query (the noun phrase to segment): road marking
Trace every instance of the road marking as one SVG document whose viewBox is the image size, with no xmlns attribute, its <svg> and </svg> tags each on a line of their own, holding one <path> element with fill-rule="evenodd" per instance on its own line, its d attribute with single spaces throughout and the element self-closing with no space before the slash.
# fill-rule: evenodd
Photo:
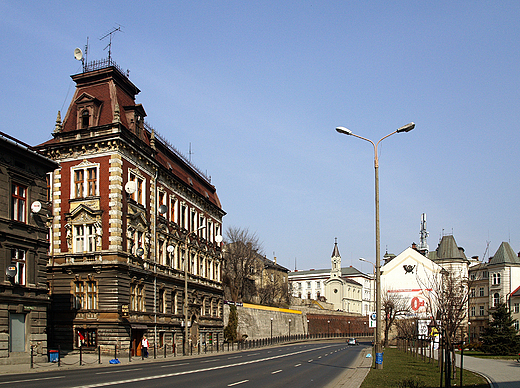
<svg viewBox="0 0 520 388">
<path fill-rule="evenodd" d="M 244 356 L 236 356 L 232 357 L 228 357 L 227 359 L 232 359 L 241 358 Z"/>
<path fill-rule="evenodd" d="M 311 359 L 307 362 L 310 363 L 314 361 Z"/>
<path fill-rule="evenodd" d="M 296 355 L 328 348 L 329 348 L 335 345 L 327 345 L 325 346 L 311 349 L 303 350 L 285 354 L 253 360 L 240 362 L 233 364 L 210 367 L 204 369 L 188 370 L 190 371 L 168 373 L 166 374 L 143 377 L 109 382 L 105 382 L 86 385 L 76 386 L 70 388 L 94 388 L 119 385 L 158 379 L 203 372 L 229 368 L 263 362 Z M 242 382 L 246 382 L 250 380 L 245 380 Z M 312 360 L 308 361 L 312 363 Z"/>
<path fill-rule="evenodd" d="M 241 384 L 248 382 L 250 381 L 248 380 L 242 380 L 244 381 L 235 382 L 237 383 L 228 384 L 228 388 L 229 387 Z"/>
<path fill-rule="evenodd" d="M 161 368 L 173 367 L 185 365 L 189 365 L 189 363 L 178 363 L 180 364 L 166 365 L 161 366 Z"/>
<path fill-rule="evenodd" d="M 43 380 L 48 380 L 65 378 L 67 376 L 58 376 L 54 377 L 41 378 L 33 379 L 28 379 L 12 381 L 0 382 L 0 384 L 9 384 L 23 382 L 29 382 Z"/>
<path fill-rule="evenodd" d="M 296 364 L 295 367 L 298 367 L 302 365 L 303 364 Z"/>
<path fill-rule="evenodd" d="M 282 372 L 282 370 L 279 370 L 271 372 L 271 374 L 276 374 Z"/>
<path fill-rule="evenodd" d="M 134 369 L 118 370 L 115 371 L 99 372 L 96 373 L 96 375 L 108 374 L 115 373 L 122 373 L 132 371 L 142 370 L 144 368 L 138 368 Z"/>
<path fill-rule="evenodd" d="M 206 363 L 218 361 L 218 359 L 209 359 L 211 360 L 206 360 L 200 362 L 202 363 Z"/>
</svg>

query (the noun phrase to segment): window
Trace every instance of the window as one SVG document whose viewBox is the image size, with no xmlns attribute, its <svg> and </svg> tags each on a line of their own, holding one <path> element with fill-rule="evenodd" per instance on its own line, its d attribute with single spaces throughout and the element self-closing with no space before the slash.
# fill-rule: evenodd
<svg viewBox="0 0 520 388">
<path fill-rule="evenodd" d="M 178 314 L 179 309 L 178 308 L 179 299 L 178 296 L 177 292 L 173 291 L 172 292 L 172 314 Z"/>
<path fill-rule="evenodd" d="M 471 316 L 475 316 L 476 314 L 476 308 L 475 306 L 471 306 L 470 310 L 470 314 Z"/>
<path fill-rule="evenodd" d="M 488 279 L 489 277 L 489 272 L 487 271 L 483 271 L 482 273 L 483 279 Z"/>
<path fill-rule="evenodd" d="M 135 182 L 135 192 L 133 193 L 131 198 L 139 204 L 144 205 L 145 205 L 144 199 L 145 185 L 145 179 L 140 176 L 139 176 L 135 173 L 130 173 L 129 177 L 129 181 Z"/>
<path fill-rule="evenodd" d="M 476 295 L 475 288 L 471 288 L 470 291 L 470 297 L 475 297 Z"/>
<path fill-rule="evenodd" d="M 87 281 L 86 284 L 86 309 L 92 310 L 97 308 L 97 282 L 93 281 Z"/>
<path fill-rule="evenodd" d="M 520 327 L 518 319 L 517 321 L 516 319 L 513 323 L 513 325 L 516 331 L 518 331 Z"/>
<path fill-rule="evenodd" d="M 81 115 L 81 129 L 88 128 L 90 119 L 90 115 L 88 110 L 84 110 Z"/>
<path fill-rule="evenodd" d="M 136 311 L 145 311 L 144 306 L 144 286 L 143 284 L 139 284 L 135 282 L 131 284 L 130 291 L 130 306 L 131 310 Z"/>
<path fill-rule="evenodd" d="M 27 187 L 14 183 L 12 185 L 12 215 L 14 220 L 26 223 L 26 203 Z"/>
<path fill-rule="evenodd" d="M 73 182 L 74 186 L 73 190 L 74 194 L 74 198 L 81 198 L 97 196 L 99 195 L 98 186 L 98 166 L 91 166 L 84 167 L 77 167 L 73 169 Z"/>
<path fill-rule="evenodd" d="M 77 341 L 78 347 L 96 347 L 97 345 L 97 329 L 78 329 L 77 332 Z"/>
<path fill-rule="evenodd" d="M 84 309 L 93 310 L 97 309 L 97 281 L 86 281 L 78 280 L 74 282 L 74 295 L 73 308 L 78 309 Z"/>
<path fill-rule="evenodd" d="M 479 295 L 480 297 L 484 297 L 485 295 L 485 291 L 484 287 L 480 287 L 479 290 Z"/>
<path fill-rule="evenodd" d="M 162 205 L 166 206 L 166 195 L 164 192 L 160 191 L 159 192 L 159 198 L 158 207 L 162 206 Z M 165 213 L 160 213 L 162 212 L 158 211 L 159 216 L 166 217 L 166 215 L 167 209 Z"/>
<path fill-rule="evenodd" d="M 493 307 L 497 307 L 499 305 L 500 301 L 500 297 L 499 293 L 495 293 L 493 296 Z"/>
<path fill-rule="evenodd" d="M 26 285 L 26 258 L 25 251 L 21 249 L 11 249 L 11 265 L 16 267 L 16 274 L 14 278 L 14 283 L 20 285 Z"/>
<path fill-rule="evenodd" d="M 501 276 L 500 273 L 493 273 L 492 276 L 492 284 L 495 285 L 500 285 L 501 279 L 500 280 Z"/>
<path fill-rule="evenodd" d="M 480 307 L 479 305 L 479 316 L 484 316 L 485 314 L 485 307 L 481 305 Z"/>
<path fill-rule="evenodd" d="M 177 223 L 178 221 L 176 218 L 176 214 L 177 214 L 176 210 L 177 202 L 176 198 L 172 198 L 174 197 L 170 198 L 170 221 L 173 222 Z"/>
<path fill-rule="evenodd" d="M 166 308 L 166 298 L 165 300 L 166 294 L 164 289 L 160 289 L 159 292 L 159 313 L 166 313 L 165 306 Z"/>
<path fill-rule="evenodd" d="M 180 226 L 183 228 L 187 229 L 187 206 L 184 202 L 182 205 L 181 203 L 180 218 Z"/>
<path fill-rule="evenodd" d="M 74 242 L 75 240 L 74 249 L 74 253 L 92 252 L 96 251 L 96 237 L 94 223 L 89 225 L 74 225 Z"/>
<path fill-rule="evenodd" d="M 514 313 L 519 313 L 520 311 L 520 304 L 518 303 L 514 303 L 514 311 L 513 309 Z"/>
</svg>

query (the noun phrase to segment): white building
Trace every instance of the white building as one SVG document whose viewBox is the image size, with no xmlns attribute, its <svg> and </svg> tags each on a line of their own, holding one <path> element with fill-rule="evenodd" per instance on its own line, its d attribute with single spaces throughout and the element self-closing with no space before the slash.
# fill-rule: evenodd
<svg viewBox="0 0 520 388">
<path fill-rule="evenodd" d="M 356 314 L 368 315 L 375 309 L 374 286 L 374 277 L 370 274 L 365 274 L 353 267 L 341 267 L 341 258 L 336 241 L 331 258 L 331 268 L 305 271 L 297 271 L 289 273 L 289 282 L 292 288 L 292 296 L 298 298 L 315 300 L 318 304 L 320 300 L 334 304 L 334 309 Z"/>
</svg>

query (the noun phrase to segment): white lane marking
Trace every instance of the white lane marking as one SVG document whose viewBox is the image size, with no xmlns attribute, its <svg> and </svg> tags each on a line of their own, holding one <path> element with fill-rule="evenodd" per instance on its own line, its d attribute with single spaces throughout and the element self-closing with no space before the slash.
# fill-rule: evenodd
<svg viewBox="0 0 520 388">
<path fill-rule="evenodd" d="M 293 367 L 298 367 L 302 365 L 303 364 L 297 364 Z"/>
<path fill-rule="evenodd" d="M 282 372 L 282 370 L 279 370 L 271 372 L 271 374 L 276 374 Z"/>
<path fill-rule="evenodd" d="M 218 361 L 218 359 L 209 359 L 211 360 L 206 360 L 200 362 L 202 363 L 206 363 Z"/>
<path fill-rule="evenodd" d="M 97 372 L 96 375 L 108 374 L 115 373 L 120 373 L 134 371 L 141 370 L 144 368 L 135 368 L 137 369 L 133 369 L 127 370 L 129 369 L 123 370 L 110 371 L 104 372 Z"/>
<path fill-rule="evenodd" d="M 311 359 L 307 362 L 309 363 L 313 362 L 313 359 Z"/>
<path fill-rule="evenodd" d="M 193 370 L 182 372 L 177 372 L 160 375 L 150 376 L 118 381 L 98 383 L 94 384 L 71 387 L 72 388 L 93 388 L 132 383 L 171 377 L 182 375 L 194 374 L 195 373 L 210 371 L 228 368 L 232 367 L 252 364 L 287 357 L 295 355 L 328 348 L 334 345 L 328 345 L 322 347 L 299 351 L 260 359 L 241 362 L 233 364 L 211 367 L 203 369 Z"/>
<path fill-rule="evenodd" d="M 228 384 L 228 387 L 234 386 L 248 382 L 250 381 L 248 380 L 244 380 L 242 381 L 237 382 L 230 384 Z"/>
<path fill-rule="evenodd" d="M 12 381 L 0 382 L 0 384 L 9 384 L 23 382 L 29 382 L 43 380 L 48 380 L 65 378 L 67 376 L 58 376 L 54 377 L 41 378 L 33 379 L 28 379 Z"/>
<path fill-rule="evenodd" d="M 232 357 L 228 357 L 227 359 L 234 359 L 241 358 L 244 356 L 236 356 Z"/>
<path fill-rule="evenodd" d="M 165 365 L 161 366 L 161 368 L 173 367 L 185 365 L 189 365 L 189 363 L 181 363 L 177 364 Z"/>
</svg>

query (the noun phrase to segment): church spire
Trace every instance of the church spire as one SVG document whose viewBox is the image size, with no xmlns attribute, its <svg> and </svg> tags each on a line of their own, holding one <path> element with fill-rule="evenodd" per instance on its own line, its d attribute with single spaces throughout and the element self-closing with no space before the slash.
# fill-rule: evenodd
<svg viewBox="0 0 520 388">
<path fill-rule="evenodd" d="M 332 254 L 331 261 L 332 266 L 331 273 L 331 278 L 340 277 L 342 276 L 341 267 L 341 258 L 338 247 L 337 242 L 337 238 L 335 238 L 335 242 L 334 247 Z"/>
</svg>

